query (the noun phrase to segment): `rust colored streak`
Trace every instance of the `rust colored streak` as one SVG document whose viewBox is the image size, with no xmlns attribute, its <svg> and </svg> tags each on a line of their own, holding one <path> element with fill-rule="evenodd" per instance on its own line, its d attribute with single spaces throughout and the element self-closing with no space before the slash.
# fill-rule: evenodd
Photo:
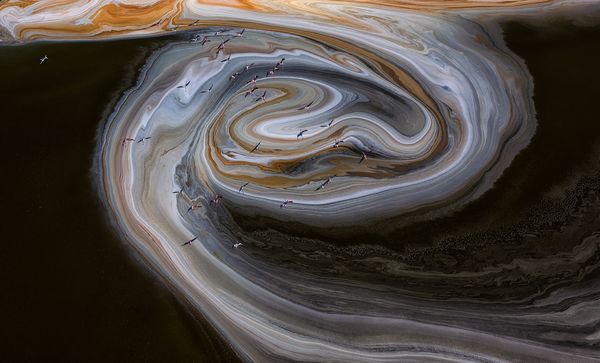
<svg viewBox="0 0 600 363">
<path fill-rule="evenodd" d="M 93 17 L 93 23 L 99 26 L 103 25 L 118 26 L 139 26 L 152 24 L 162 20 L 166 20 L 175 15 L 174 11 L 178 1 L 160 1 L 157 5 L 150 7 L 136 6 L 121 4 L 110 4 L 101 8 Z"/>
<path fill-rule="evenodd" d="M 20 8 L 24 19 L 16 24 L 13 32 L 18 39 L 57 38 L 67 39 L 93 37 L 101 38 L 122 36 L 135 31 L 146 30 L 150 32 L 156 32 L 172 30 L 166 27 L 170 24 L 178 26 L 187 26 L 195 20 L 193 15 L 188 19 L 181 18 L 187 5 L 185 0 L 170 0 L 156 1 L 150 4 L 109 3 L 99 6 L 91 17 L 93 24 L 74 24 L 72 19 L 67 16 L 62 19 L 58 16 L 61 10 L 68 11 L 70 6 L 75 10 L 79 3 L 72 0 L 53 0 L 31 1 L 23 0 L 0 3 L 0 11 L 9 8 Z M 398 1 L 392 0 L 312 1 L 295 1 L 283 2 L 252 0 L 196 0 L 196 4 L 210 8 L 216 8 L 250 11 L 258 15 L 270 13 L 279 13 L 283 15 L 294 15 L 336 22 L 341 20 L 334 15 L 324 12 L 324 7 L 329 4 L 344 5 L 369 5 L 424 12 L 476 9 L 511 8 L 530 7 L 555 2 L 555 0 L 465 0 L 410 0 Z M 37 22 L 28 22 L 26 17 L 32 14 L 47 15 L 51 21 Z M 196 25 L 207 25 L 216 20 L 204 18 L 198 13 L 199 21 Z"/>
</svg>

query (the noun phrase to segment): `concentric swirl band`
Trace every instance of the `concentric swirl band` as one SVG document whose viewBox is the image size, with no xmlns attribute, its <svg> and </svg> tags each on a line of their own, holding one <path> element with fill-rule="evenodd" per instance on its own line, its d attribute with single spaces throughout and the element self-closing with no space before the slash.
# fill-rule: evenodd
<svg viewBox="0 0 600 363">
<path fill-rule="evenodd" d="M 551 360 L 573 358 L 573 352 L 559 352 L 542 344 L 493 335 L 483 327 L 497 315 L 512 316 L 510 310 L 488 310 L 485 303 L 457 295 L 442 311 L 464 320 L 462 324 L 442 317 L 439 303 L 424 298 L 433 278 L 458 286 L 472 279 L 489 280 L 491 271 L 452 275 L 419 271 L 407 266 L 394 266 L 395 273 L 413 280 L 403 287 L 340 279 L 326 261 L 335 257 L 322 252 L 309 254 L 290 246 L 296 255 L 325 262 L 311 275 L 303 262 L 294 262 L 272 244 L 285 243 L 295 246 L 295 239 L 272 232 L 248 235 L 229 215 L 230 211 L 313 227 L 364 225 L 408 213 L 448 213 L 487 191 L 514 157 L 528 143 L 535 130 L 531 79 L 524 65 L 481 26 L 462 19 L 415 15 L 397 20 L 398 14 L 382 11 L 368 19 L 352 19 L 364 25 L 359 30 L 322 26 L 317 34 L 297 27 L 267 31 L 248 29 L 238 38 L 233 31 L 204 43 L 186 41 L 163 48 L 149 60 L 136 87 L 124 96 L 103 132 L 100 159 L 104 197 L 120 228 L 152 265 L 198 307 L 244 358 L 261 361 L 273 359 L 311 361 L 463 360 L 480 361 L 540 357 Z M 216 31 L 209 29 L 194 36 L 198 41 Z M 469 344 L 475 337 L 481 344 L 475 348 Z M 467 318 L 475 310 L 481 315 L 477 318 Z M 230 246 L 239 243 L 246 245 L 242 250 Z"/>
</svg>

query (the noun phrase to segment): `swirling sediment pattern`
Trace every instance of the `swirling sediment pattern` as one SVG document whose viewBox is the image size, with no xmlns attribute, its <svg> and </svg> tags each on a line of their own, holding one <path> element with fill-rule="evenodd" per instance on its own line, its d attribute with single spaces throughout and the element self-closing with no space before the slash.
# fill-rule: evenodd
<svg viewBox="0 0 600 363">
<path fill-rule="evenodd" d="M 243 360 L 320 362 L 475 361 L 479 362 L 530 361 L 580 362 L 599 361 L 598 266 L 600 234 L 590 227 L 584 238 L 570 239 L 569 229 L 582 214 L 598 220 L 598 203 L 585 203 L 599 191 L 600 174 L 583 179 L 545 221 L 534 219 L 507 231 L 456 235 L 418 249 L 393 238 L 393 231 L 449 217 L 489 191 L 518 154 L 527 147 L 537 128 L 533 99 L 533 82 L 523 61 L 506 48 L 496 24 L 477 15 L 582 5 L 574 1 L 347 1 L 87 1 L 7 1 L 0 6 L 0 39 L 11 40 L 110 38 L 179 30 L 174 40 L 148 58 L 136 85 L 124 94 L 100 130 L 96 168 L 101 197 L 116 228 L 151 268 L 219 331 Z M 365 236 L 373 230 L 397 244 L 388 250 L 371 239 L 360 245 L 336 244 L 349 235 Z M 542 231 L 549 222 L 564 226 L 552 236 Z M 562 233 L 567 242 L 556 248 L 547 241 Z"/>
<path fill-rule="evenodd" d="M 595 296 L 581 296 L 575 287 L 584 265 L 594 272 L 599 236 L 591 235 L 571 251 L 532 260 L 523 257 L 506 264 L 474 268 L 435 269 L 386 254 L 355 253 L 273 226 L 289 224 L 301 229 L 364 228 L 383 223 L 411 223 L 448 214 L 488 191 L 518 152 L 528 144 L 536 128 L 531 79 L 523 63 L 504 47 L 500 38 L 477 23 L 454 16 L 404 13 L 393 9 L 330 5 L 329 11 L 348 20 L 333 24 L 289 18 L 285 28 L 271 23 L 267 29 L 247 29 L 242 37 L 236 37 L 237 28 L 215 36 L 216 28 L 197 31 L 198 40 L 210 35 L 211 43 L 176 41 L 149 58 L 136 87 L 124 96 L 102 131 L 99 164 L 103 197 L 121 231 L 146 260 L 211 321 L 243 359 L 254 361 L 591 361 L 600 357 L 593 349 L 598 340 Z M 559 285 L 556 271 L 570 271 L 572 285 Z M 266 224 L 266 228 L 249 232 L 240 222 Z M 523 286 L 523 281 L 547 282 L 546 287 Z M 230 38 L 219 53 L 219 44 Z"/>
<path fill-rule="evenodd" d="M 439 12 L 444 11 L 499 9 L 520 9 L 551 4 L 567 5 L 572 3 L 577 4 L 594 0 L 430 0 L 355 0 L 342 3 L 330 0 L 290 1 L 252 0 L 231 0 L 227 1 L 211 0 L 95 0 L 82 2 L 71 0 L 41 0 L 37 1 L 13 0 L 0 3 L 0 31 L 0 39 L 7 38 L 23 40 L 55 38 L 60 39 L 81 39 L 113 37 L 132 35 L 149 34 L 197 26 L 216 25 L 226 22 L 255 23 L 255 27 L 263 26 L 271 23 L 279 24 L 283 17 L 289 17 L 284 21 L 297 20 L 310 21 L 316 19 L 329 22 L 348 21 L 353 20 L 344 15 L 345 9 L 352 11 L 353 4 L 378 6 L 405 11 Z"/>
<path fill-rule="evenodd" d="M 529 93 L 528 78 L 517 61 L 507 59 L 499 66 L 493 66 L 476 51 L 446 55 L 431 47 L 446 39 L 419 39 L 400 47 L 389 40 L 366 35 L 357 58 L 342 47 L 356 51 L 357 45 L 338 40 L 336 50 L 308 40 L 288 35 L 249 32 L 243 42 L 227 43 L 232 59 L 225 64 L 215 57 L 217 44 L 200 48 L 193 44 L 180 45 L 159 60 L 185 57 L 188 61 L 160 74 L 173 82 L 158 95 L 153 88 L 139 99 L 153 101 L 137 104 L 124 119 L 138 119 L 146 133 L 163 133 L 162 126 L 183 127 L 171 118 L 175 115 L 187 127 L 185 134 L 191 136 L 191 125 L 196 125 L 190 147 L 193 152 L 186 156 L 188 177 L 204 184 L 211 193 L 221 195 L 238 210 L 315 225 L 329 226 L 362 223 L 429 207 L 438 209 L 450 202 L 455 206 L 487 189 L 510 160 L 527 142 L 534 132 L 533 112 L 529 95 L 510 95 L 509 88 Z M 244 84 L 259 75 L 255 85 L 264 99 L 245 95 L 253 86 Z M 272 77 L 265 76 L 282 57 L 286 61 Z M 295 208 L 272 208 L 285 199 L 293 200 Z M 336 179 L 325 188 L 316 190 L 328 178 Z M 246 182 L 251 183 L 242 194 L 237 189 Z M 186 89 L 176 88 L 189 80 L 194 80 Z M 250 64 L 250 68 L 231 80 L 232 76 Z M 125 131 L 140 136 L 137 128 Z M 199 92 L 212 86 L 211 94 Z M 252 148 L 260 142 L 260 147 L 253 153 Z M 416 21 L 413 26 L 425 31 Z M 361 163 L 364 154 L 368 160 Z"/>
</svg>

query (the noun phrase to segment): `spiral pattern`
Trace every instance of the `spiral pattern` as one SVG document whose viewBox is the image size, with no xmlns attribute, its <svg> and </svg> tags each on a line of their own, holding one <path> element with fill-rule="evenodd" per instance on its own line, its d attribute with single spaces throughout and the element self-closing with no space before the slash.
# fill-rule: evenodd
<svg viewBox="0 0 600 363">
<path fill-rule="evenodd" d="M 149 59 L 136 86 L 125 95 L 103 129 L 98 157 L 103 197 L 120 229 L 145 258 L 211 321 L 244 359 L 256 361 L 287 360 L 310 361 L 505 361 L 535 359 L 558 361 L 599 358 L 584 347 L 560 351 L 553 345 L 565 336 L 574 321 L 596 324 L 590 300 L 567 313 L 555 315 L 562 296 L 569 295 L 569 289 L 529 304 L 511 295 L 512 306 L 505 305 L 506 291 L 494 289 L 505 281 L 516 283 L 515 269 L 540 278 L 550 278 L 556 265 L 572 271 L 578 268 L 565 260 L 586 264 L 599 246 L 597 235 L 586 240 L 567 257 L 549 257 L 540 269 L 528 267 L 527 260 L 515 260 L 513 265 L 447 273 L 379 257 L 358 257 L 323 247 L 327 242 L 285 233 L 270 226 L 286 222 L 307 230 L 354 226 L 370 226 L 410 215 L 403 223 L 450 213 L 489 190 L 517 153 L 525 147 L 535 132 L 532 80 L 522 62 L 502 45 L 502 40 L 477 23 L 456 17 L 400 13 L 391 9 L 347 8 L 343 12 L 349 25 L 295 22 L 268 30 L 229 30 L 215 36 L 216 28 L 194 33 L 195 42 L 184 39 L 160 50 Z M 238 223 L 239 219 L 264 222 L 264 229 L 249 232 Z M 581 342 L 598 338 L 579 334 L 569 338 Z M 550 331 L 541 339 L 535 333 L 541 324 Z M 518 298 L 530 302 L 534 292 L 527 290 Z M 504 320 L 506 327 L 493 330 L 492 323 Z"/>
<path fill-rule="evenodd" d="M 436 39 L 415 41 L 405 48 L 382 40 L 379 48 L 373 48 L 375 39 L 367 37 L 361 45 L 364 56 L 357 56 L 343 50 L 349 44 L 341 42 L 336 50 L 306 39 L 279 33 L 247 32 L 243 40 L 233 40 L 227 44 L 231 57 L 227 63 L 215 56 L 218 45 L 181 44 L 168 53 L 185 59 L 159 75 L 153 82 L 163 84 L 158 92 L 150 88 L 124 117 L 140 120 L 127 130 L 129 135 L 154 134 L 169 135 L 184 127 L 187 135 L 192 135 L 186 160 L 188 177 L 204 186 L 204 197 L 217 193 L 238 210 L 315 225 L 342 225 L 363 223 L 420 209 L 456 205 L 477 196 L 488 188 L 511 159 L 528 141 L 535 129 L 530 96 L 510 94 L 512 88 L 527 93 L 528 86 L 518 83 L 528 79 L 518 62 L 505 58 L 500 66 L 494 66 L 474 51 L 443 55 L 428 44 L 441 41 Z M 293 200 L 293 208 L 275 208 L 284 200 Z M 286 59 L 271 76 L 266 76 L 282 59 Z M 243 194 L 238 189 L 248 182 Z M 189 86 L 177 89 L 189 80 Z M 169 120 L 176 114 L 179 121 Z"/>
</svg>

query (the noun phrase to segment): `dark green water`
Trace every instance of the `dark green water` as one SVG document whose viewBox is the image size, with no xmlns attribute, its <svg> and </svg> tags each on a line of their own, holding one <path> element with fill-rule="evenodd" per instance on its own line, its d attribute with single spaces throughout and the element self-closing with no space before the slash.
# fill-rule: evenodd
<svg viewBox="0 0 600 363">
<path fill-rule="evenodd" d="M 236 360 L 235 355 L 207 324 L 193 316 L 158 279 L 138 263 L 107 223 L 92 182 L 92 165 L 96 130 L 108 105 L 135 81 L 135 71 L 148 53 L 169 38 L 82 43 L 44 43 L 0 47 L 0 82 L 3 106 L 0 138 L 3 172 L 0 195 L 4 236 L 0 249 L 3 287 L 0 302 L 2 311 L 1 356 L 10 361 L 186 361 L 211 362 Z M 597 114 L 600 54 L 600 27 L 578 28 L 562 23 L 549 27 L 515 24 L 507 25 L 509 46 L 525 60 L 535 81 L 535 100 L 539 126 L 531 145 L 520 154 L 492 191 L 454 216 L 427 224 L 419 224 L 398 232 L 392 238 L 405 241 L 426 241 L 471 230 L 487 230 L 517 222 L 535 204 L 554 191 L 571 187 L 569 181 L 583 174 L 597 172 L 600 123 Z M 595 226 L 586 226 L 572 233 L 583 235 Z M 38 59 L 46 53 L 50 58 L 43 66 L 38 65 Z"/>
</svg>

